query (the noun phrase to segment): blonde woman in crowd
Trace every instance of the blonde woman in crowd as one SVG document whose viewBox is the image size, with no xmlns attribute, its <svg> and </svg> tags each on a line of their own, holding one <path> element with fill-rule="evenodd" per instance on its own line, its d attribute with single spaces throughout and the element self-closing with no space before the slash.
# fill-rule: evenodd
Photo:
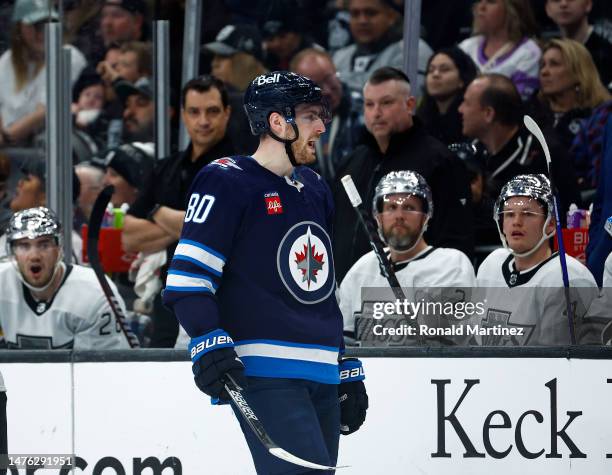
<svg viewBox="0 0 612 475">
<path fill-rule="evenodd" d="M 34 0 L 16 0 L 11 20 L 12 24 L 10 47 L 0 58 L 0 145 L 15 144 L 27 144 L 30 138 L 44 126 L 45 112 L 45 66 L 44 25 L 46 21 L 59 19 L 57 11 L 41 7 L 41 2 Z M 71 52 L 72 82 L 76 80 L 86 63 L 85 57 L 74 47 L 69 47 Z"/>
<path fill-rule="evenodd" d="M 538 71 L 541 51 L 537 43 L 532 39 L 537 31 L 537 25 L 529 0 L 479 0 L 474 4 L 473 11 L 474 18 L 473 27 L 474 35 L 460 43 L 459 47 L 469 55 L 482 73 L 498 73 L 510 78 L 517 88 L 523 100 L 528 99 L 538 88 Z"/>
</svg>

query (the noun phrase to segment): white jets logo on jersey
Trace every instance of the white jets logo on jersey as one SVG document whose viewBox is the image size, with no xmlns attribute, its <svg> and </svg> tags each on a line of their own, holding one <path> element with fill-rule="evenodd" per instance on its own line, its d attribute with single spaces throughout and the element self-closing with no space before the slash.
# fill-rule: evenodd
<svg viewBox="0 0 612 475">
<path fill-rule="evenodd" d="M 237 165 L 235 160 L 231 158 L 225 157 L 226 158 L 221 158 L 213 161 L 212 160 L 211 165 L 216 165 L 221 167 L 222 168 L 227 169 L 231 167 L 242 171 L 242 168 Z"/>
<path fill-rule="evenodd" d="M 333 264 L 331 253 L 331 241 L 324 229 L 314 222 L 304 222 L 296 225 L 289 230 L 281 242 L 278 253 L 277 262 L 280 276 L 287 289 L 300 302 L 310 304 L 320 302 L 329 296 L 335 288 L 335 282 Z"/>
</svg>

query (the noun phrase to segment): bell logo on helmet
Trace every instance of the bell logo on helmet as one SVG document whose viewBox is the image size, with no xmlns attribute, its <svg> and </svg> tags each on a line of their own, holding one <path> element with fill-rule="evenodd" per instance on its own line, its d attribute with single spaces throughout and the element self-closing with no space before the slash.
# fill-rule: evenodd
<svg viewBox="0 0 612 475">
<path fill-rule="evenodd" d="M 255 80 L 257 85 L 260 86 L 267 84 L 273 84 L 279 82 L 280 78 L 280 73 L 276 73 L 271 76 L 262 75 L 256 78 Z"/>
</svg>

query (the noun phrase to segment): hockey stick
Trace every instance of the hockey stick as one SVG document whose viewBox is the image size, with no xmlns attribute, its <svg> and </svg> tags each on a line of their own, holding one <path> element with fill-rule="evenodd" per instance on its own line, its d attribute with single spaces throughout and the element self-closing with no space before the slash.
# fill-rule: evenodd
<svg viewBox="0 0 612 475">
<path fill-rule="evenodd" d="M 308 461 L 300 458 L 288 452 L 281 448 L 270 438 L 265 429 L 253 410 L 248 404 L 243 395 L 242 389 L 230 375 L 226 373 L 225 375 L 224 386 L 235 406 L 254 433 L 260 442 L 261 442 L 271 455 L 296 465 L 308 468 L 320 470 L 332 470 L 349 467 L 347 466 L 327 466 L 314 463 Z"/>
<path fill-rule="evenodd" d="M 361 206 L 362 200 L 358 191 L 355 186 L 351 176 L 346 174 L 341 180 L 347 195 L 368 238 L 373 251 L 379 262 L 381 271 L 388 282 L 393 292 L 396 299 L 403 301 L 407 300 L 405 295 L 400 285 L 390 262 L 385 253 L 383 244 L 378 234 L 365 210 Z M 418 345 L 424 344 L 421 334 L 417 330 L 416 335 Z"/>
<path fill-rule="evenodd" d="M 114 191 L 114 186 L 107 186 L 99 194 L 93 206 L 89 224 L 88 233 L 87 251 L 89 262 L 97 278 L 114 315 L 131 348 L 138 348 L 140 345 L 138 340 L 129 327 L 122 309 L 113 291 L 108 282 L 100 262 L 98 249 L 99 235 L 101 226 L 106 208 Z"/>
<path fill-rule="evenodd" d="M 575 346 L 576 342 L 574 323 L 574 314 L 569 292 L 569 278 L 568 274 L 565 249 L 562 234 L 561 223 L 559 215 L 559 206 L 558 191 L 556 187 L 552 171 L 550 152 L 542 131 L 535 121 L 529 116 L 525 114 L 524 119 L 525 126 L 538 141 L 544 151 L 547 167 L 549 180 L 550 180 L 554 203 L 556 224 L 556 230 L 562 276 L 564 288 L 564 294 L 566 305 L 569 331 L 571 344 Z"/>
</svg>

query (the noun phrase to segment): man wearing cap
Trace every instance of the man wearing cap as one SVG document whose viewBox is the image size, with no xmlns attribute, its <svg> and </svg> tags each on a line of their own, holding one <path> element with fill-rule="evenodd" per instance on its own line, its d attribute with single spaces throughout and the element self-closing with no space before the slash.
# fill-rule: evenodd
<svg viewBox="0 0 612 475">
<path fill-rule="evenodd" d="M 102 160 L 105 171 L 103 182 L 103 186 L 113 185 L 115 190 L 111 198 L 112 204 L 116 207 L 120 207 L 125 203 L 131 206 L 135 201 L 139 192 L 148 180 L 154 164 L 154 144 L 136 142 L 128 144 L 124 144 L 117 148 L 109 151 Z"/>
<path fill-rule="evenodd" d="M 385 67 L 373 72 L 364 88 L 364 119 L 369 134 L 365 134 L 362 142 L 347 159 L 346 166 L 338 171 L 337 176 L 351 175 L 365 203 L 371 202 L 376 184 L 381 177 L 389 172 L 410 169 L 422 175 L 431 188 L 436 212 L 429 223 L 425 238 L 427 242 L 437 247 L 456 248 L 469 256 L 473 251 L 473 240 L 471 198 L 467 173 L 462 162 L 451 154 L 441 142 L 428 134 L 417 117 L 413 117 L 416 100 L 412 94 L 408 78 L 401 70 Z M 352 265 L 363 255 L 371 249 L 367 238 L 354 218 L 352 207 L 338 179 L 332 186 L 336 207 L 333 242 L 337 276 L 340 281 Z"/>
<path fill-rule="evenodd" d="M 165 282 L 167 267 L 174 253 L 184 220 L 188 190 L 194 178 L 201 168 L 212 161 L 234 154 L 234 146 L 227 136 L 227 127 L 231 110 L 226 89 L 222 81 L 211 76 L 203 76 L 191 80 L 184 85 L 181 96 L 182 112 L 181 116 L 191 140 L 187 149 L 162 160 L 155 166 L 151 178 L 143 189 L 125 217 L 122 239 L 124 249 L 129 252 L 153 253 L 166 250 L 167 263 L 162 269 L 162 278 Z M 151 342 L 152 347 L 173 347 L 178 333 L 178 324 L 174 315 L 162 306 L 160 296 L 154 300 L 154 329 Z"/>
<path fill-rule="evenodd" d="M 153 86 L 150 77 L 143 77 L 132 83 L 126 80 L 118 80 L 114 85 L 115 90 L 124 107 L 123 116 L 123 142 L 154 142 L 154 131 L 155 105 L 153 99 Z"/>
<path fill-rule="evenodd" d="M 225 26 L 217 35 L 214 41 L 204 45 L 201 50 L 214 54 L 211 64 L 212 74 L 226 84 L 228 90 L 229 102 L 232 111 L 228 127 L 228 135 L 236 146 L 236 152 L 248 154 L 254 151 L 257 147 L 258 143 L 256 139 L 250 132 L 250 128 L 243 107 L 243 93 L 252 80 L 267 71 L 263 64 L 262 40 L 258 29 L 254 26 L 237 24 Z"/>
<path fill-rule="evenodd" d="M 101 35 L 106 48 L 113 43 L 121 44 L 128 41 L 143 40 L 145 35 L 146 3 L 142 0 L 105 0 L 101 14 L 100 27 Z"/>
</svg>

